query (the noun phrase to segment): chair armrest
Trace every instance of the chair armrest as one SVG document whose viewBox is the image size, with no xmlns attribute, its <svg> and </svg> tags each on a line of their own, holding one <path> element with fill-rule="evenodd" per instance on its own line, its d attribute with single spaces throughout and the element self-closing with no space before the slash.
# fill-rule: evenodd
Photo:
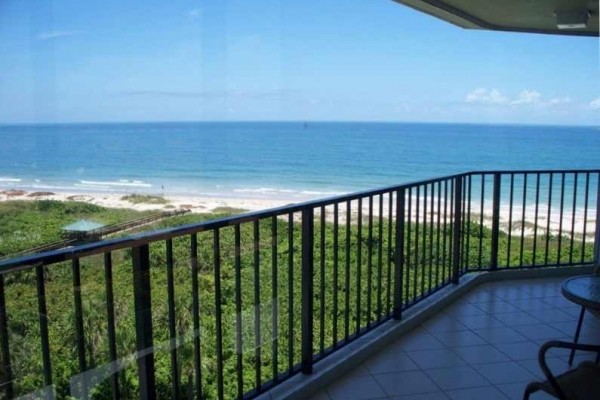
<svg viewBox="0 0 600 400">
<path fill-rule="evenodd" d="M 558 384 L 557 380 L 550 370 L 545 360 L 547 351 L 553 348 L 562 348 L 572 350 L 578 350 L 596 352 L 600 352 L 600 345 L 595 345 L 575 343 L 553 340 L 544 343 L 541 347 L 538 354 L 538 361 L 541 369 L 544 374 L 560 399 L 567 399 L 565 394 Z"/>
</svg>

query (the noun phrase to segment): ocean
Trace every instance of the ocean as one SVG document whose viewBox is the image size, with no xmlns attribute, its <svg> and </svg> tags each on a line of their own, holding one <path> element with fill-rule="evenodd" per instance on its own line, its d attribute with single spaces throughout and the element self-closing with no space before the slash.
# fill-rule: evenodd
<svg viewBox="0 0 600 400">
<path fill-rule="evenodd" d="M 11 189 L 63 192 L 127 192 L 228 197 L 309 199 L 397 184 L 472 170 L 496 170 L 600 168 L 600 127 L 588 127 L 401 123 L 244 122 L 218 123 L 191 123 L 128 123 L 25 125 L 0 126 L 0 190 Z"/>
</svg>

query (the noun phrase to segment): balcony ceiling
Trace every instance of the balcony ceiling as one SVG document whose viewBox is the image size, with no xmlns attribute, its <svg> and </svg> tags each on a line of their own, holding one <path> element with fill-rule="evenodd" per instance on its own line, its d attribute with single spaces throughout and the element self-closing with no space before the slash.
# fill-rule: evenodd
<svg viewBox="0 0 600 400">
<path fill-rule="evenodd" d="M 594 0 L 458 0 L 393 0 L 398 3 L 403 4 L 464 28 L 506 31 L 538 33 L 583 36 L 599 36 L 599 2 Z M 590 14 L 586 28 L 564 30 L 557 27 L 557 21 L 555 13 L 559 11 L 583 11 L 587 10 Z"/>
</svg>

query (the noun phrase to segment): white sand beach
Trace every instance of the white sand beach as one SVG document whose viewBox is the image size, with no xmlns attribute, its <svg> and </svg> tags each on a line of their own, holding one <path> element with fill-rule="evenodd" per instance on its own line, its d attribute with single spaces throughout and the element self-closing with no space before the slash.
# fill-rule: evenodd
<svg viewBox="0 0 600 400">
<path fill-rule="evenodd" d="M 87 193 L 77 192 L 40 192 L 20 190 L 5 190 L 0 192 L 0 201 L 21 200 L 27 201 L 40 200 L 73 201 L 79 201 L 109 208 L 126 208 L 138 211 L 157 210 L 187 209 L 195 213 L 211 213 L 228 209 L 240 212 L 245 211 L 253 211 L 282 206 L 293 202 L 284 199 L 219 198 L 215 197 L 187 196 L 163 196 L 167 203 L 161 204 L 155 204 L 143 202 L 135 203 L 123 198 L 133 193 L 129 192 L 119 193 L 91 192 Z M 138 194 L 145 195 L 143 192 Z"/>
<path fill-rule="evenodd" d="M 79 201 L 109 208 L 125 208 L 141 211 L 153 210 L 160 211 L 186 209 L 193 213 L 231 212 L 235 214 L 246 212 L 264 210 L 296 203 L 298 199 L 288 199 L 280 197 L 264 198 L 240 197 L 221 197 L 168 195 L 164 197 L 165 203 L 153 204 L 145 202 L 132 202 L 126 199 L 130 192 L 124 193 L 39 192 L 20 190 L 0 190 L 0 201 L 20 200 L 29 201 L 40 200 Z M 508 205 L 500 205 L 500 230 L 516 235 L 533 236 L 536 230 L 538 235 L 562 233 L 569 236 L 572 230 L 575 236 L 581 238 L 585 234 L 587 240 L 593 240 L 596 223 L 595 205 L 590 205 L 587 212 L 581 209 L 576 209 L 574 214 L 571 208 L 565 207 L 561 216 L 560 208 L 554 205 L 549 211 L 546 205 L 540 204 L 536 213 L 535 206 L 527 206 L 524 213 L 520 205 L 514 205 L 511 211 Z M 437 224 L 439 212 L 442 225 L 445 217 L 447 222 L 452 221 L 452 211 L 449 203 L 444 215 L 443 203 L 438 213 L 437 198 L 421 197 L 419 215 L 416 211 L 416 198 L 413 196 L 410 220 Z M 491 202 L 485 204 L 482 219 L 480 204 L 471 203 L 470 220 L 475 223 L 482 221 L 484 226 L 492 228 L 492 211 Z M 389 197 L 384 194 L 381 211 L 378 196 L 373 197 L 372 211 L 375 221 L 379 218 L 386 219 L 390 218 L 389 207 Z M 370 207 L 368 198 L 362 198 L 362 221 L 368 221 Z M 346 203 L 339 204 L 338 217 L 339 223 L 346 223 Z M 351 219 L 355 221 L 358 217 L 358 201 L 354 199 L 351 203 Z M 325 219 L 330 222 L 334 220 L 334 209 L 332 205 L 325 208 Z M 321 215 L 318 207 L 315 211 L 316 216 Z M 423 207 L 425 201 L 428 208 L 425 213 Z M 294 219 L 300 219 L 298 214 Z"/>
</svg>

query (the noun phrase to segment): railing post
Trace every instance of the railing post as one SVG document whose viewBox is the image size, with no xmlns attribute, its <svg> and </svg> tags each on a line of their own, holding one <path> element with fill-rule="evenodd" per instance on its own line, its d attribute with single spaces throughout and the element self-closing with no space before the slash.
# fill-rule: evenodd
<svg viewBox="0 0 600 400">
<path fill-rule="evenodd" d="M 87 370 L 85 341 L 84 332 L 83 314 L 81 292 L 81 273 L 80 260 L 75 257 L 72 261 L 73 289 L 75 312 L 75 325 L 77 340 L 76 346 L 78 355 L 79 367 L 81 378 L 79 385 L 75 385 L 71 384 L 71 396 L 85 399 L 89 399 L 88 381 L 86 371 Z"/>
<path fill-rule="evenodd" d="M 115 323 L 114 298 L 112 264 L 112 257 L 110 252 L 104 253 L 105 279 L 106 306 L 107 316 L 107 323 L 109 350 L 109 355 L 111 362 L 111 383 L 113 398 L 115 400 L 122 398 L 120 394 L 119 379 L 120 369 L 117 355 Z"/>
<path fill-rule="evenodd" d="M 500 173 L 494 173 L 493 190 L 493 203 L 492 226 L 491 256 L 490 263 L 490 268 L 495 271 L 498 267 L 499 232 L 500 208 L 501 181 L 501 177 Z M 483 179 L 485 178 L 483 175 Z"/>
<path fill-rule="evenodd" d="M 48 331 L 48 318 L 45 283 L 45 274 L 43 265 L 39 265 L 35 267 L 36 273 L 36 281 L 38 305 L 38 312 L 40 328 L 41 344 L 42 363 L 44 379 L 44 386 L 43 390 L 45 399 L 55 399 L 54 386 L 52 380 L 52 364 Z"/>
<path fill-rule="evenodd" d="M 594 264 L 596 267 L 600 267 L 600 174 L 599 172 L 597 183 L 597 191 L 596 212 L 595 231 L 594 254 Z"/>
<path fill-rule="evenodd" d="M 395 238 L 394 271 L 394 295 L 393 318 L 397 320 L 400 320 L 402 316 L 402 297 L 403 281 L 404 259 L 404 238 L 405 216 L 405 188 L 402 188 L 396 192 L 396 213 Z"/>
<path fill-rule="evenodd" d="M 462 222 L 462 195 L 463 175 L 454 178 L 454 199 L 453 222 L 453 232 L 452 239 L 453 237 L 452 264 L 452 283 L 457 284 L 459 283 L 460 271 L 460 252 L 462 236 L 461 228 Z"/>
<path fill-rule="evenodd" d="M 6 308 L 4 286 L 4 275 L 0 273 L 0 347 L 2 351 L 2 381 L 1 383 L 4 388 L 6 398 L 10 399 L 14 397 L 12 371 L 10 359 L 8 329 L 8 320 L 6 312 Z"/>
<path fill-rule="evenodd" d="M 156 399 L 153 339 L 151 303 L 150 268 L 149 251 L 149 247 L 147 244 L 132 248 L 133 274 L 135 313 L 136 337 L 136 344 L 139 382 L 140 388 L 140 399 Z"/>
<path fill-rule="evenodd" d="M 311 374 L 313 365 L 313 297 L 314 293 L 313 270 L 313 263 L 314 255 L 313 251 L 314 233 L 314 210 L 310 206 L 302 210 L 302 273 L 301 282 L 302 298 L 301 321 L 301 332 L 302 336 L 301 353 L 302 358 L 301 367 L 303 374 Z"/>
</svg>

